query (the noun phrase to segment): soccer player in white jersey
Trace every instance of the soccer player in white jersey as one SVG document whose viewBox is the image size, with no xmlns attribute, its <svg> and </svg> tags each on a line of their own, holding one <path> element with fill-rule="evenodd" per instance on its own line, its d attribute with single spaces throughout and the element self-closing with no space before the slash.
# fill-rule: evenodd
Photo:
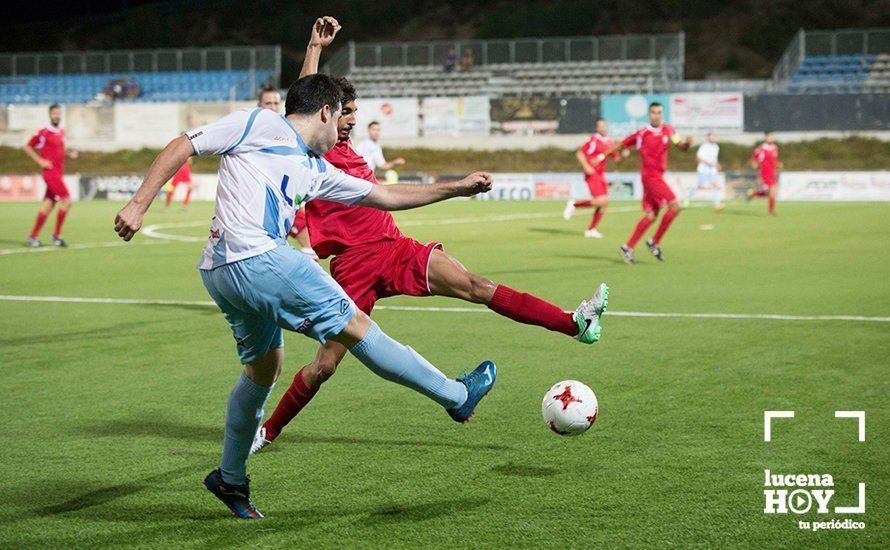
<svg viewBox="0 0 890 550">
<path fill-rule="evenodd" d="M 707 135 L 707 140 L 700 145 L 696 154 L 698 162 L 696 184 L 687 191 L 684 206 L 688 206 L 691 198 L 699 189 L 706 188 L 712 190 L 712 199 L 715 211 L 721 211 L 726 207 L 722 203 L 722 189 L 719 184 L 719 174 L 721 167 L 719 160 L 719 147 L 714 133 L 710 131 Z"/>
<path fill-rule="evenodd" d="M 206 476 L 203 484 L 239 518 L 254 519 L 263 517 L 251 501 L 246 466 L 250 446 L 263 415 L 263 407 L 284 361 L 282 329 L 303 333 L 323 343 L 329 339 L 340 343 L 377 375 L 419 391 L 441 404 L 455 421 L 464 422 L 472 416 L 476 406 L 495 383 L 495 365 L 488 360 L 458 380 L 449 379 L 415 351 L 388 337 L 365 313 L 358 311 L 350 298 L 316 262 L 288 246 L 285 239 L 299 204 L 317 198 L 387 210 L 412 208 L 459 196 L 471 196 L 491 189 L 491 175 L 477 172 L 458 182 L 429 185 L 378 185 L 344 174 L 320 157 L 336 143 L 338 112 L 341 107 L 341 88 L 328 76 L 317 74 L 298 79 L 289 89 L 284 116 L 260 108 L 236 111 L 216 122 L 190 131 L 170 142 L 153 163 L 136 195 L 115 217 L 115 231 L 127 242 L 140 230 L 145 212 L 160 188 L 190 156 L 221 155 L 215 212 L 199 269 L 205 286 L 230 324 L 244 368 L 228 399 L 221 466 Z"/>
</svg>

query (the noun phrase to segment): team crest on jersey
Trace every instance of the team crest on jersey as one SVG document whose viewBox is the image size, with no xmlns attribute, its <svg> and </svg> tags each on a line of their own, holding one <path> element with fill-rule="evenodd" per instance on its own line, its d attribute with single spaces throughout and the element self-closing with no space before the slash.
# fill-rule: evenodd
<svg viewBox="0 0 890 550">
<path fill-rule="evenodd" d="M 667 144 L 669 139 L 666 135 L 662 137 L 662 139 L 663 143 Z"/>
</svg>

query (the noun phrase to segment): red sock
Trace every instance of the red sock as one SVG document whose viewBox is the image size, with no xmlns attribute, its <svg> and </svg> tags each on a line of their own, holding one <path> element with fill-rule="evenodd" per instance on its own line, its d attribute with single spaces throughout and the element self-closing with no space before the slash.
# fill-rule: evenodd
<svg viewBox="0 0 890 550">
<path fill-rule="evenodd" d="M 573 318 L 572 314 L 551 303 L 526 293 L 521 293 L 503 285 L 498 285 L 490 302 L 487 307 L 496 313 L 518 322 L 526 324 L 539 326 L 574 337 L 578 334 L 578 327 Z"/>
<path fill-rule="evenodd" d="M 45 212 L 40 211 L 37 215 L 32 231 L 29 236 L 32 238 L 36 238 L 39 234 L 41 229 L 45 222 L 48 216 Z"/>
<path fill-rule="evenodd" d="M 170 206 L 175 190 L 175 187 L 169 191 L 166 192 L 165 201 L 165 206 L 168 207 Z"/>
<path fill-rule="evenodd" d="M 769 200 L 769 213 L 774 215 L 775 211 L 776 200 L 774 197 L 770 197 Z"/>
<path fill-rule="evenodd" d="M 589 200 L 584 200 L 580 201 L 575 201 L 574 203 L 574 207 L 578 208 L 585 207 L 592 207 L 593 205 L 593 201 Z"/>
<path fill-rule="evenodd" d="M 645 215 L 637 224 L 631 237 L 626 244 L 629 248 L 633 249 L 641 238 L 652 224 L 655 221 L 646 217 Z"/>
<path fill-rule="evenodd" d="M 190 187 L 187 189 L 187 193 L 185 198 L 183 202 L 183 206 L 187 206 L 189 203 L 190 197 L 192 190 Z"/>
<path fill-rule="evenodd" d="M 61 236 L 62 227 L 66 218 L 68 210 L 64 209 L 58 209 L 57 214 L 56 221 L 53 236 L 57 237 Z"/>
<path fill-rule="evenodd" d="M 302 376 L 302 368 L 295 376 L 291 385 L 282 397 L 271 416 L 263 425 L 266 430 L 266 439 L 272 441 L 278 436 L 283 428 L 304 408 L 317 392 L 319 388 L 309 388 L 305 383 Z"/>
<path fill-rule="evenodd" d="M 597 226 L 601 219 L 603 215 L 603 208 L 597 208 L 592 218 L 592 220 L 587 230 L 593 230 Z"/>
<path fill-rule="evenodd" d="M 668 210 L 664 215 L 658 228 L 654 236 L 653 241 L 655 245 L 658 245 L 670 226 L 673 221 L 678 215 L 679 211 Z"/>
<path fill-rule="evenodd" d="M 769 195 L 769 193 L 768 189 L 761 189 L 753 192 L 751 196 L 754 197 L 765 197 Z"/>
</svg>

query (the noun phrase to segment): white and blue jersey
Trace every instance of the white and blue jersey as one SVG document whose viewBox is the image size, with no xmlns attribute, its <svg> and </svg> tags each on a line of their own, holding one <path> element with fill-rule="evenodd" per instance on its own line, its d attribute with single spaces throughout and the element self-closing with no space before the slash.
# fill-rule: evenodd
<svg viewBox="0 0 890 550">
<path fill-rule="evenodd" d="M 221 155 L 215 213 L 210 229 L 210 235 L 198 268 L 207 270 L 264 253 L 285 242 L 296 211 L 302 203 L 317 197 L 350 205 L 360 202 L 373 189 L 371 183 L 345 174 L 308 149 L 295 129 L 287 119 L 267 109 L 255 108 L 238 110 L 215 122 L 195 129 L 186 134 L 198 156 Z"/>
<path fill-rule="evenodd" d="M 221 155 L 215 213 L 199 267 L 204 285 L 229 322 L 242 363 L 250 363 L 270 350 L 283 346 L 282 329 L 302 333 L 323 343 L 343 330 L 355 314 L 355 305 L 338 284 L 313 260 L 287 245 L 286 239 L 297 209 L 306 201 L 317 198 L 355 205 L 371 192 L 374 184 L 347 175 L 309 150 L 290 121 L 269 110 L 257 108 L 236 111 L 214 123 L 194 129 L 187 134 L 197 155 Z"/>
</svg>

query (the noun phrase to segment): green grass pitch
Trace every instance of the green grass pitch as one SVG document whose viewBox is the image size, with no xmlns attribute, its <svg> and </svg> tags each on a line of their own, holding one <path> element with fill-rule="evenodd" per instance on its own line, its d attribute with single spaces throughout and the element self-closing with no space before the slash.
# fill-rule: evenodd
<svg viewBox="0 0 890 550">
<path fill-rule="evenodd" d="M 117 247 L 111 225 L 118 202 L 76 203 L 65 227 L 71 249 L 19 252 L 37 205 L 0 204 L 0 391 L 1 547 L 384 547 L 743 547 L 888 547 L 890 322 L 861 321 L 610 316 L 605 319 L 602 341 L 592 347 L 484 312 L 378 310 L 374 317 L 388 333 L 415 348 L 452 377 L 488 358 L 500 366 L 498 383 L 470 425 L 456 425 L 432 401 L 377 378 L 351 357 L 274 445 L 250 461 L 255 501 L 267 520 L 239 523 L 200 485 L 204 475 L 218 464 L 226 398 L 240 370 L 228 326 L 216 309 L 198 304 L 167 305 L 9 301 L 9 295 L 209 301 L 195 269 L 202 244 L 140 237 Z M 573 308 L 603 280 L 611 286 L 610 310 L 618 312 L 890 316 L 890 204 L 779 204 L 779 217 L 768 218 L 765 203 L 733 204 L 721 214 L 702 206 L 684 211 L 663 243 L 667 262 L 659 265 L 641 245 L 636 266 L 623 265 L 617 249 L 638 218 L 637 203 L 619 203 L 602 221 L 602 241 L 581 238 L 589 210 L 563 222 L 559 203 L 456 201 L 396 216 L 407 233 L 421 240 L 441 240 L 470 270 Z M 833 505 L 854 506 L 858 481 L 867 483 L 865 515 L 764 515 L 764 469 L 777 473 L 830 473 L 835 480 Z M 601 415 L 592 429 L 580 438 L 558 438 L 541 420 L 540 401 L 551 384 L 568 377 L 586 382 L 598 395 Z M 146 224 L 180 224 L 165 233 L 202 238 L 213 207 L 205 202 L 186 213 L 154 207 Z M 285 370 L 266 408 L 267 416 L 295 373 L 314 353 L 315 343 L 299 335 L 287 334 Z M 865 521 L 865 530 L 805 531 L 797 522 L 835 519 Z M 441 298 L 396 298 L 378 305 L 464 307 L 468 304 Z M 763 442 L 764 410 L 795 410 L 796 418 L 774 422 L 772 443 Z M 834 410 L 866 410 L 866 442 L 857 442 L 855 420 L 834 418 Z"/>
</svg>

